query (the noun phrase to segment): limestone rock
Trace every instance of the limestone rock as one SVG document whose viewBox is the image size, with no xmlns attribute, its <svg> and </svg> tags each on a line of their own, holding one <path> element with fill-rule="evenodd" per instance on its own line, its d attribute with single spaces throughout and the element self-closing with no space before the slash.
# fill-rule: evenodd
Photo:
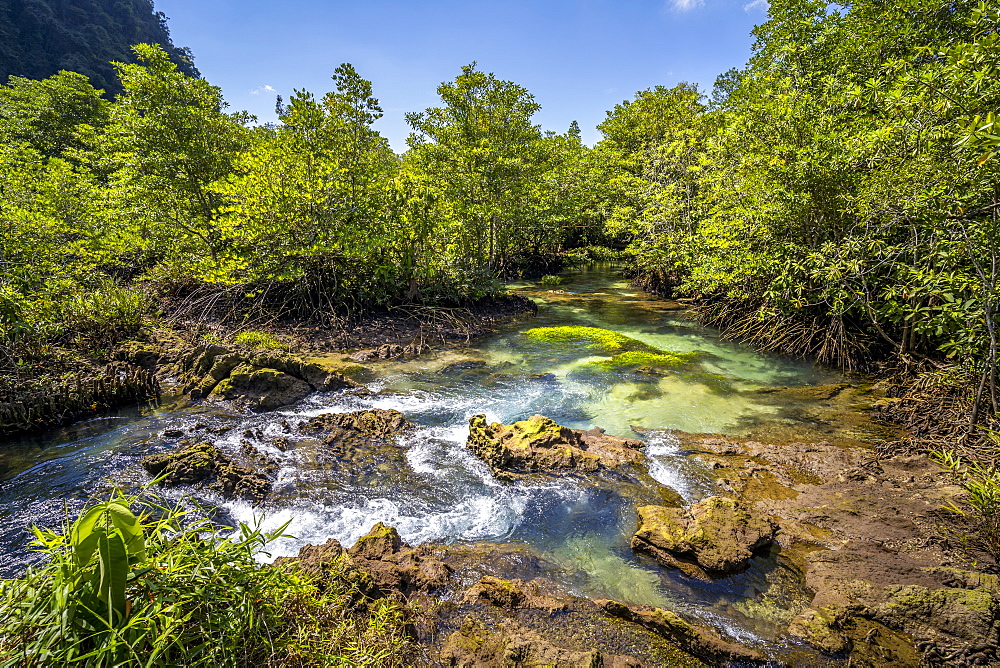
<svg viewBox="0 0 1000 668">
<path fill-rule="evenodd" d="M 275 369 L 267 368 L 256 368 L 245 365 L 235 368 L 229 377 L 218 383 L 209 397 L 227 400 L 240 399 L 252 409 L 258 411 L 268 411 L 301 400 L 313 391 L 312 387 L 304 381 Z"/>
<path fill-rule="evenodd" d="M 685 509 L 651 505 L 639 507 L 639 527 L 632 540 L 633 549 L 647 552 L 663 564 L 682 568 L 684 561 L 692 562 L 709 573 L 727 573 L 737 571 L 746 565 L 756 551 L 771 545 L 778 526 L 769 518 L 753 511 L 750 507 L 738 501 L 721 497 L 710 497 Z"/>
<path fill-rule="evenodd" d="M 518 474 L 540 472 L 570 472 L 591 473 L 603 468 L 614 469 L 630 464 L 638 464 L 644 458 L 638 450 L 643 446 L 642 442 L 632 439 L 623 439 L 607 435 L 598 429 L 583 431 L 564 427 L 546 417 L 539 415 L 508 425 L 487 422 L 484 415 L 475 415 L 470 420 L 470 432 L 466 446 L 488 464 L 498 478 L 513 478 Z"/>
<path fill-rule="evenodd" d="M 793 620 L 788 629 L 789 633 L 804 640 L 827 654 L 837 654 L 849 649 L 849 641 L 839 631 L 838 615 L 836 610 L 826 608 L 818 610 L 810 608 L 802 612 Z"/>
<path fill-rule="evenodd" d="M 714 662 L 739 662 L 741 666 L 750 663 L 766 663 L 765 657 L 755 650 L 723 640 L 710 630 L 691 624 L 672 611 L 648 606 L 632 606 L 606 599 L 598 599 L 593 602 L 609 615 L 639 624 L 668 639 L 684 651 L 703 660 Z"/>
<path fill-rule="evenodd" d="M 572 668 L 637 668 L 643 664 L 629 657 L 617 656 L 607 656 L 596 650 L 575 650 L 559 647 L 537 633 L 510 621 L 503 624 L 494 631 L 488 631 L 480 621 L 467 616 L 458 631 L 449 636 L 441 653 L 441 658 L 447 665 L 468 668 L 491 666 L 509 668 L 553 666 Z"/>
<path fill-rule="evenodd" d="M 261 501 L 270 493 L 272 483 L 266 473 L 258 468 L 235 462 L 211 443 L 201 442 L 173 452 L 147 456 L 142 463 L 147 472 L 155 478 L 162 477 L 159 483 L 165 486 L 196 485 L 211 489 L 228 498 L 244 498 L 253 501 Z"/>
</svg>

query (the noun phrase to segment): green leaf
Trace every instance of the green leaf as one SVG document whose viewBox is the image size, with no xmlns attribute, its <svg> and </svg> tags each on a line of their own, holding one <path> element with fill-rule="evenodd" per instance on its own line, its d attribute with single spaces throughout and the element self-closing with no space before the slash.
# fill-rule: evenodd
<svg viewBox="0 0 1000 668">
<path fill-rule="evenodd" d="M 108 621 L 113 622 L 112 613 L 116 613 L 119 619 L 124 619 L 126 610 L 125 593 L 127 578 L 129 570 L 128 558 L 124 543 L 120 535 L 114 533 L 102 537 L 99 541 L 99 553 L 100 577 L 98 585 L 98 597 L 106 604 L 108 611 Z"/>
</svg>

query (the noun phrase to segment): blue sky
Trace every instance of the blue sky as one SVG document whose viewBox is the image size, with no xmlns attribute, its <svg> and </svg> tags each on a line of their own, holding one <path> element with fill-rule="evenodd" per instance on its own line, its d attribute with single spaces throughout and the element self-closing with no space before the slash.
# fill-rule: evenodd
<svg viewBox="0 0 1000 668">
<path fill-rule="evenodd" d="M 575 118 L 588 144 L 601 137 L 595 127 L 612 107 L 641 89 L 689 81 L 709 92 L 717 74 L 745 63 L 750 53 L 752 27 L 766 19 L 766 0 L 515 0 L 480 2 L 472 0 L 156 0 L 155 7 L 168 16 L 174 44 L 191 47 L 204 78 L 221 87 L 233 109 L 246 109 L 263 121 L 274 120 L 274 97 L 303 88 L 320 96 L 331 88 L 333 69 L 342 62 L 350 62 L 372 84 L 386 115 L 376 126 L 398 152 L 404 150 L 408 130 L 403 113 L 437 105 L 436 86 L 459 75 L 461 66 L 477 60 L 480 68 L 528 88 L 542 107 L 535 120 L 544 128 L 563 132 Z"/>
</svg>

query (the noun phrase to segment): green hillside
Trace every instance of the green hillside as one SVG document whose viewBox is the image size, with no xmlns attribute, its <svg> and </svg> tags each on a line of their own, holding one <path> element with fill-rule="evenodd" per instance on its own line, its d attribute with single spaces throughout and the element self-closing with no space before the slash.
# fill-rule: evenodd
<svg viewBox="0 0 1000 668">
<path fill-rule="evenodd" d="M 0 0 L 0 82 L 5 82 L 11 74 L 40 80 L 64 69 L 87 75 L 95 86 L 112 94 L 120 91 L 120 85 L 110 61 L 135 62 L 129 47 L 137 43 L 156 43 L 162 45 L 182 72 L 192 75 L 198 74 L 187 49 L 180 49 L 172 45 L 164 14 L 155 11 L 150 0 Z"/>
</svg>

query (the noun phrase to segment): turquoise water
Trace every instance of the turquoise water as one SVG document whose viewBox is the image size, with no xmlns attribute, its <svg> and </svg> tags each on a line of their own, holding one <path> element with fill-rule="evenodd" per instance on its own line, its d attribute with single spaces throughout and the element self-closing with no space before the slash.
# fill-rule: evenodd
<svg viewBox="0 0 1000 668">
<path fill-rule="evenodd" d="M 636 524 L 635 505 L 660 499 L 659 489 L 634 490 L 568 477 L 501 483 L 465 447 L 469 417 L 481 413 L 506 424 L 539 412 L 573 428 L 601 427 L 616 435 L 644 438 L 651 477 L 691 503 L 713 492 L 709 474 L 684 455 L 670 430 L 746 434 L 774 422 L 795 422 L 757 389 L 829 383 L 839 378 L 804 363 L 761 354 L 720 340 L 714 331 L 696 325 L 680 308 L 638 292 L 606 268 L 569 272 L 556 292 L 525 283 L 511 286 L 539 303 L 538 315 L 508 323 L 493 334 L 468 344 L 405 361 L 387 361 L 373 365 L 380 379 L 369 384 L 367 393 L 316 393 L 295 406 L 257 416 L 183 401 L 95 420 L 44 437 L 7 444 L 0 455 L 0 569 L 12 575 L 34 556 L 24 548 L 30 524 L 57 525 L 90 495 L 104 494 L 113 484 L 133 489 L 147 480 L 138 463 L 144 455 L 176 447 L 176 441 L 161 436 L 165 428 L 205 435 L 204 426 L 231 425 L 232 430 L 212 438 L 221 448 L 237 450 L 245 439 L 282 464 L 272 500 L 257 508 L 190 490 L 170 491 L 175 499 L 190 493 L 216 509 L 222 522 L 262 522 L 266 529 L 291 521 L 288 531 L 296 537 L 273 544 L 270 557 L 295 554 L 301 546 L 334 537 L 349 546 L 378 520 L 395 526 L 408 543 L 480 541 L 514 542 L 537 554 L 576 593 L 668 607 L 700 617 L 733 636 L 774 649 L 774 608 L 794 609 L 796 587 L 784 588 L 787 576 L 778 560 L 766 559 L 741 575 L 710 583 L 693 581 L 634 555 L 627 544 Z M 376 407 L 400 410 L 418 426 L 394 451 L 373 453 L 350 465 L 325 459 L 314 443 L 302 438 L 286 453 L 273 446 L 275 436 L 289 436 L 284 425 L 315 415 Z M 609 357 L 585 345 L 541 345 L 524 334 L 531 327 L 582 325 L 613 330 L 662 351 L 698 353 L 691 365 L 654 375 L 627 369 L 595 373 L 589 364 Z"/>
</svg>

